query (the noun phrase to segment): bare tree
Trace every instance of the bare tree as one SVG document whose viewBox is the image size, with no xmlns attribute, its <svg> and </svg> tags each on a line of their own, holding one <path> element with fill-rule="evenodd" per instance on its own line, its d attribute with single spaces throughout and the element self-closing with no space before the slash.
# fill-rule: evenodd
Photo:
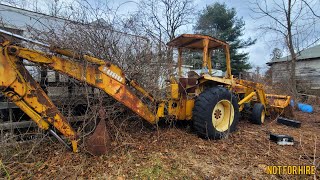
<svg viewBox="0 0 320 180">
<path fill-rule="evenodd" d="M 59 16 L 60 12 L 62 9 L 64 5 L 64 3 L 59 0 L 54 0 L 52 1 L 47 1 L 46 3 L 48 7 L 49 13 L 50 15 L 55 16 Z"/>
<path fill-rule="evenodd" d="M 127 78 L 136 80 L 151 93 L 155 92 L 159 92 L 158 75 L 161 70 L 157 64 L 150 66 L 150 63 L 155 59 L 148 38 L 119 31 L 118 30 L 124 29 L 122 25 L 129 29 L 135 29 L 138 24 L 132 23 L 128 23 L 124 24 L 120 21 L 130 22 L 131 16 L 125 21 L 124 17 L 109 16 L 110 14 L 117 15 L 108 8 L 108 4 L 99 3 L 98 1 L 91 3 L 87 0 L 76 0 L 72 5 L 58 0 L 52 0 L 47 2 L 47 12 L 59 17 L 65 17 L 65 21 L 60 18 L 55 18 L 51 16 L 43 16 L 43 21 L 38 21 L 39 26 L 27 25 L 28 37 L 51 45 L 57 47 L 69 49 L 80 54 L 88 54 L 113 63 L 119 66 L 124 72 Z M 128 110 L 118 102 L 109 97 L 103 92 L 93 88 L 84 83 L 80 83 L 73 79 L 54 72 L 49 69 L 45 69 L 47 73 L 41 76 L 41 71 L 38 67 L 31 64 L 37 70 L 33 74 L 38 77 L 43 78 L 44 84 L 43 88 L 47 88 L 49 97 L 56 100 L 55 102 L 63 114 L 71 119 L 77 116 L 82 116 L 83 123 L 77 122 L 81 127 L 78 132 L 82 134 L 83 139 L 94 127 L 87 129 L 88 125 L 97 120 L 97 111 L 100 107 L 96 104 L 101 100 L 108 114 L 108 126 L 112 126 L 114 137 L 116 141 L 123 140 L 127 141 L 129 138 L 121 138 L 127 136 L 126 131 L 121 129 L 126 128 L 126 124 L 130 123 L 128 120 L 137 116 Z M 34 44 L 24 43 L 25 47 L 38 49 L 50 53 L 48 49 L 34 46 Z M 79 62 L 86 67 L 89 63 L 81 59 L 71 58 L 71 60 Z M 137 92 L 136 94 L 147 104 L 151 104 L 145 97 Z M 143 126 L 142 121 L 136 121 L 138 128 Z M 67 6 L 61 6 L 62 4 Z M 150 108 L 154 106 L 150 105 Z"/>
<path fill-rule="evenodd" d="M 319 40 L 319 38 L 315 36 L 317 35 L 315 25 L 317 24 L 317 20 L 314 15 L 313 17 L 310 13 L 308 6 L 305 6 L 306 0 L 292 0 L 270 1 L 265 0 L 261 1 L 256 0 L 253 2 L 251 2 L 252 7 L 251 8 L 255 14 L 254 18 L 262 22 L 266 22 L 259 27 L 260 30 L 271 33 L 274 33 L 282 37 L 278 40 L 284 43 L 289 53 L 291 59 L 290 64 L 290 78 L 291 90 L 294 95 L 297 95 L 296 79 L 295 78 L 296 76 L 295 71 L 296 67 L 297 53 L 301 48 L 305 48 L 313 44 Z"/>
<path fill-rule="evenodd" d="M 173 39 L 176 35 L 178 30 L 185 25 L 191 22 L 192 18 L 193 9 L 193 5 L 192 0 L 150 0 L 152 1 L 146 0 L 142 0 L 141 3 L 140 8 L 145 16 L 146 20 L 145 23 L 145 27 L 148 28 L 147 31 L 150 35 L 155 37 L 160 41 Z"/>
<path fill-rule="evenodd" d="M 313 1 L 309 2 L 306 0 L 302 0 L 302 1 L 308 8 L 315 17 L 320 18 L 320 15 L 316 13 L 314 9 L 316 9 L 316 7 L 311 7 L 314 6 L 310 4 L 314 2 Z"/>
<path fill-rule="evenodd" d="M 166 70 L 171 74 L 173 70 L 172 68 L 173 62 L 173 50 L 164 45 L 165 43 L 172 39 L 176 37 L 180 30 L 182 30 L 184 26 L 188 25 L 192 20 L 192 15 L 194 11 L 193 0 L 142 0 L 139 7 L 141 16 L 142 17 L 140 20 L 142 28 L 144 31 L 151 39 L 156 45 L 157 51 L 158 63 L 162 62 L 167 65 Z"/>
</svg>

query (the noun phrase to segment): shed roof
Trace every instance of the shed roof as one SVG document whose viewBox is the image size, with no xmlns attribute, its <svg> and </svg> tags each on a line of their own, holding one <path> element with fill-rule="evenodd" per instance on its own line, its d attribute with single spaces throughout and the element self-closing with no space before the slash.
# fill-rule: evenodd
<svg viewBox="0 0 320 180">
<path fill-rule="evenodd" d="M 310 48 L 305 49 L 297 53 L 297 60 L 305 60 L 319 58 L 320 56 L 320 45 L 317 45 Z M 266 63 L 269 65 L 273 64 L 273 63 L 289 61 L 291 60 L 291 55 L 277 59 L 274 59 L 270 62 Z"/>
</svg>

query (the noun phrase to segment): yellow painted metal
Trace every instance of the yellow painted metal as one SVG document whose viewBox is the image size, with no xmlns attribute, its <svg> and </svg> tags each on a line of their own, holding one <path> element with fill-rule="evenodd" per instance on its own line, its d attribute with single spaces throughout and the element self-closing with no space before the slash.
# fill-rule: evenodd
<svg viewBox="0 0 320 180">
<path fill-rule="evenodd" d="M 263 124 L 265 120 L 265 116 L 266 114 L 264 109 L 261 114 L 261 120 L 262 124 Z"/>
<path fill-rule="evenodd" d="M 245 94 L 246 97 L 248 95 L 253 91 L 252 88 L 243 86 L 239 84 L 233 84 L 232 87 L 232 91 L 236 94 Z"/>
<path fill-rule="evenodd" d="M 208 64 L 208 54 L 209 40 L 210 39 L 206 38 L 202 40 L 203 46 L 203 63 L 202 68 L 206 68 L 209 69 Z"/>
<path fill-rule="evenodd" d="M 112 64 L 109 62 L 108 61 L 105 65 L 101 65 L 98 67 L 99 71 L 113 79 L 119 82 L 124 85 L 125 85 L 126 81 L 125 75 L 123 71 L 117 66 L 113 64 Z"/>
<path fill-rule="evenodd" d="M 157 118 L 160 118 L 165 117 L 164 111 L 166 103 L 165 105 L 165 102 L 162 102 L 158 104 L 157 113 Z"/>
<path fill-rule="evenodd" d="M 70 139 L 74 151 L 77 151 L 77 137 L 74 131 L 65 120 L 65 119 L 38 85 L 33 83 L 33 79 L 30 81 L 25 75 L 27 72 L 23 66 L 19 64 L 18 59 L 23 58 L 32 62 L 43 65 L 100 89 L 102 90 L 126 106 L 144 119 L 153 124 L 157 122 L 159 118 L 167 115 L 175 117 L 176 120 L 188 120 L 192 119 L 192 110 L 194 106 L 194 97 L 200 94 L 205 88 L 205 83 L 210 82 L 215 82 L 210 84 L 220 85 L 224 86 L 234 93 L 245 94 L 245 97 L 239 103 L 241 111 L 244 103 L 252 101 L 257 101 L 263 104 L 266 109 L 270 106 L 278 108 L 284 108 L 289 104 L 290 100 L 289 96 L 266 95 L 262 84 L 252 82 L 233 78 L 231 71 L 230 53 L 228 44 L 209 36 L 195 35 L 191 35 L 185 34 L 169 42 L 168 45 L 178 47 L 178 76 L 182 77 L 182 48 L 198 49 L 203 51 L 203 68 L 208 68 L 210 74 L 205 74 L 198 79 L 195 91 L 188 93 L 179 93 L 179 81 L 172 76 L 170 78 L 170 94 L 168 99 L 158 102 L 157 109 L 151 109 L 144 103 L 128 88 L 127 83 L 153 102 L 156 102 L 155 98 L 143 88 L 135 81 L 127 79 L 123 71 L 116 65 L 108 61 L 70 51 L 71 50 L 51 47 L 51 51 L 58 54 L 54 55 L 16 46 L 8 46 L 8 42 L 2 44 L 0 59 L 0 88 L 6 96 L 12 100 L 36 122 L 40 128 L 48 129 L 50 123 L 54 126 L 65 136 Z M 228 129 L 232 122 L 234 115 L 234 109 L 230 101 L 226 100 L 221 100 L 214 108 L 212 114 L 212 122 L 216 129 L 222 132 Z M 223 48 L 226 58 L 226 76 L 222 78 L 218 77 L 213 77 L 210 75 L 212 71 L 211 56 L 212 49 Z M 72 58 L 88 61 L 88 65 L 84 66 L 78 61 L 73 61 Z M 12 91 L 8 90 L 11 88 L 15 89 Z M 167 107 L 167 114 L 164 113 Z M 5 52 L 6 48 L 9 53 Z"/>
<path fill-rule="evenodd" d="M 224 50 L 226 58 L 226 78 L 232 78 L 231 69 L 231 65 L 230 54 L 229 45 L 225 44 L 227 45 L 224 45 Z"/>
<path fill-rule="evenodd" d="M 255 92 L 257 92 L 257 96 L 259 100 L 260 103 L 264 105 L 265 109 L 268 104 L 265 93 L 263 89 L 259 89 Z"/>
<path fill-rule="evenodd" d="M 66 50 L 54 51 L 65 56 L 74 58 L 79 57 L 94 64 L 85 66 L 78 62 L 67 59 L 62 57 L 54 56 L 41 52 L 17 46 L 2 46 L 0 60 L 0 74 L 1 88 L 2 92 L 35 121 L 40 128 L 47 130 L 50 124 L 54 127 L 70 140 L 74 152 L 78 151 L 77 146 L 78 139 L 76 133 L 68 123 L 65 118 L 54 105 L 41 88 L 30 75 L 23 65 L 19 61 L 19 57 L 38 64 L 42 64 L 54 70 L 72 77 L 80 81 L 85 82 L 104 91 L 148 121 L 153 124 L 157 122 L 158 117 L 164 117 L 164 104 L 160 104 L 160 108 L 157 113 L 158 116 L 154 115 L 144 103 L 135 95 L 130 91 L 126 85 L 126 80 L 124 74 L 120 68 L 106 61 L 102 63 L 102 60 L 85 55 L 81 56 Z M 129 81 L 132 86 L 152 101 L 155 101 L 152 96 L 134 81 Z"/>
<path fill-rule="evenodd" d="M 53 48 L 50 48 L 51 51 L 56 53 L 61 54 L 68 57 L 76 59 L 83 59 L 94 64 L 100 65 L 99 68 L 100 71 L 109 76 L 115 79 L 123 84 L 125 84 L 125 77 L 124 73 L 119 67 L 112 63 L 111 63 L 108 61 L 100 59 L 87 55 L 81 55 L 77 53 L 67 49 L 63 49 L 57 48 L 51 47 Z M 25 55 L 29 54 L 30 55 L 35 55 L 34 51 L 33 50 L 25 49 L 20 49 L 23 50 Z M 38 58 L 42 58 L 45 54 L 41 52 L 36 52 L 42 55 Z M 47 63 L 52 63 L 48 57 L 48 61 L 49 60 Z M 38 63 L 41 63 L 39 60 Z"/>
<path fill-rule="evenodd" d="M 212 62 L 211 58 L 212 54 L 212 50 L 210 48 L 208 51 L 208 59 L 207 63 L 208 61 L 208 67 L 209 73 L 211 76 L 212 72 Z"/>
<path fill-rule="evenodd" d="M 272 98 L 286 99 L 288 99 L 288 96 L 286 95 L 280 95 L 270 94 L 266 94 L 267 97 Z"/>
<path fill-rule="evenodd" d="M 179 101 L 175 100 L 169 100 L 168 103 L 168 114 L 171 116 L 175 116 L 178 120 L 177 116 L 178 117 L 179 110 L 179 106 L 177 105 L 179 105 Z"/>
<path fill-rule="evenodd" d="M 49 129 L 49 124 L 53 125 L 56 129 L 60 131 L 63 135 L 72 141 L 78 138 L 76 133 L 66 120 L 64 116 L 60 112 L 57 108 L 48 97 L 46 94 L 31 76 L 24 66 L 23 66 L 18 57 L 12 55 L 10 54 L 18 52 L 6 46 L 1 46 L 0 65 L 0 74 L 1 90 L 4 95 L 18 106 L 22 110 L 41 128 L 45 130 Z M 34 54 L 27 57 L 39 58 L 41 62 L 47 62 L 46 58 Z M 77 144 L 74 144 L 74 151 L 77 151 Z"/>
<path fill-rule="evenodd" d="M 33 110 L 25 101 L 21 100 L 16 101 L 9 98 L 11 100 L 24 112 L 36 123 L 38 127 L 44 130 L 48 130 L 50 125 L 49 124 L 49 123 L 42 118 L 40 114 Z M 7 93 L 4 93 L 6 97 L 13 97 Z"/>
<path fill-rule="evenodd" d="M 155 102 L 155 100 L 153 96 L 143 88 L 134 80 L 130 80 L 130 85 L 137 90 L 143 95 L 148 98 L 151 102 Z"/>
<path fill-rule="evenodd" d="M 270 94 L 266 94 L 267 100 L 271 107 L 283 109 L 289 105 L 290 103 L 291 98 L 290 96 L 278 95 Z"/>
<path fill-rule="evenodd" d="M 265 94 L 264 88 L 262 84 L 253 82 L 252 81 L 242 80 L 233 77 L 229 78 L 223 77 L 224 78 L 217 77 L 213 77 L 209 75 L 203 75 L 203 77 L 199 80 L 200 84 L 205 82 L 208 81 L 212 81 L 217 82 L 230 87 L 234 92 L 245 93 L 246 97 L 252 100 L 256 98 L 258 102 L 262 103 L 264 105 L 266 113 L 269 114 L 268 110 L 266 109 L 270 106 L 276 108 L 280 108 L 282 109 L 288 106 L 290 102 L 290 96 L 277 95 L 269 94 Z M 242 104 L 249 101 L 246 99 L 242 99 L 244 100 L 240 100 L 239 104 L 240 106 L 239 110 L 241 111 L 243 109 Z"/>
<path fill-rule="evenodd" d="M 201 84 L 202 80 L 208 80 L 216 82 L 227 85 L 231 85 L 235 82 L 232 81 L 232 79 L 229 79 L 224 77 L 222 78 L 218 77 L 214 77 L 207 74 L 204 74 L 202 78 L 201 80 L 200 78 L 201 83 L 200 81 Z"/>
<path fill-rule="evenodd" d="M 237 103 L 240 105 L 241 105 L 250 101 L 251 101 L 252 97 L 256 95 L 256 92 L 252 92 L 244 98 Z"/>
<path fill-rule="evenodd" d="M 78 147 L 77 149 L 78 144 L 78 140 L 71 140 L 71 145 L 73 152 L 76 152 L 74 153 L 78 152 Z"/>
<path fill-rule="evenodd" d="M 46 65 L 54 70 L 67 75 L 76 79 L 82 82 L 85 82 L 93 86 L 102 90 L 126 106 L 130 109 L 135 112 L 144 119 L 153 124 L 158 120 L 153 112 L 151 112 L 147 106 L 134 94 L 128 88 L 125 83 L 125 79 L 121 69 L 114 65 L 108 63 L 108 62 L 104 65 L 96 66 L 92 65 L 88 65 L 84 67 L 81 63 L 67 59 L 56 56 L 49 56 L 41 52 L 20 47 L 16 46 L 11 46 L 10 48 L 14 49 L 15 55 L 35 63 L 45 63 Z M 98 73 L 101 79 L 96 79 Z M 37 61 L 41 58 L 41 62 Z"/>
<path fill-rule="evenodd" d="M 185 120 L 186 118 L 186 102 L 187 100 L 183 98 L 181 98 L 178 105 L 178 110 L 177 119 L 180 120 Z"/>
<path fill-rule="evenodd" d="M 179 85 L 177 84 L 170 84 L 171 90 L 171 98 L 177 100 L 179 99 Z"/>
<path fill-rule="evenodd" d="M 82 55 L 79 55 L 81 54 L 75 52 L 68 49 L 64 49 L 53 46 L 52 46 L 49 48 L 51 52 L 54 52 L 59 54 L 62 55 L 76 59 L 81 59 Z"/>
<path fill-rule="evenodd" d="M 186 102 L 186 113 L 185 111 L 186 116 L 186 120 L 191 120 L 192 118 L 192 112 L 194 105 L 194 99 L 188 99 Z"/>
<path fill-rule="evenodd" d="M 210 36 L 197 34 L 183 34 L 179 36 L 167 43 L 168 46 L 172 47 L 181 48 L 192 49 L 203 50 L 204 45 L 202 41 L 203 39 L 207 39 L 209 40 L 209 44 L 208 48 L 211 49 L 217 49 L 222 47 L 220 46 L 228 45 L 227 43 L 223 41 Z"/>
<path fill-rule="evenodd" d="M 225 42 L 215 38 L 208 36 L 196 34 L 183 34 L 178 37 L 174 39 L 167 43 L 167 45 L 171 47 L 175 47 L 181 50 L 181 48 L 202 50 L 203 52 L 203 62 L 202 66 L 203 68 L 207 67 L 209 72 L 211 75 L 212 70 L 211 59 L 211 53 L 212 49 L 218 49 L 222 47 L 223 49 L 228 51 L 227 53 L 226 51 L 227 67 L 227 77 L 231 77 L 230 54 L 229 56 L 229 45 Z M 179 64 L 179 60 L 178 62 L 178 68 L 180 69 L 182 64 Z"/>
<path fill-rule="evenodd" d="M 222 132 L 228 130 L 233 121 L 234 117 L 234 108 L 230 101 L 228 100 L 220 100 L 215 106 L 212 112 L 212 123 L 216 130 Z"/>
<path fill-rule="evenodd" d="M 0 84 L 1 90 L 5 96 L 9 98 L 12 101 L 30 117 L 32 117 L 32 118 L 40 128 L 46 130 L 49 128 L 49 124 L 41 118 L 41 116 L 30 107 L 24 100 L 23 102 L 23 97 L 27 95 L 27 82 L 26 82 L 21 74 L 18 70 L 18 67 L 14 66 L 17 61 L 16 57 L 10 59 L 10 57 L 4 48 L 1 48 L 0 55 Z M 10 87 L 14 87 L 13 91 L 9 91 Z"/>
<path fill-rule="evenodd" d="M 81 55 L 68 49 L 63 49 L 55 47 L 50 47 L 50 50 L 53 52 L 64 55 L 65 56 L 77 59 L 84 59 L 89 62 L 100 65 L 102 65 L 106 64 L 106 62 L 97 58 L 86 55 Z"/>
<path fill-rule="evenodd" d="M 106 63 L 106 61 L 93 57 L 86 55 L 85 56 L 84 54 L 83 59 L 94 64 L 103 65 L 107 64 Z M 114 69 L 113 71 L 115 71 Z"/>
<path fill-rule="evenodd" d="M 269 106 L 279 108 L 284 108 L 291 97 L 287 96 L 283 99 L 279 97 L 272 96 L 266 96 L 263 85 L 261 84 L 249 81 L 237 79 L 232 76 L 231 68 L 230 49 L 229 44 L 215 38 L 209 36 L 194 34 L 184 34 L 167 43 L 168 46 L 174 47 L 178 48 L 180 55 L 182 48 L 191 49 L 195 49 L 203 51 L 203 62 L 202 66 L 203 68 L 207 67 L 209 71 L 209 74 L 204 74 L 199 80 L 199 87 L 195 90 L 196 94 L 200 94 L 202 91 L 201 84 L 207 83 L 209 81 L 219 84 L 223 85 L 235 93 L 241 94 L 245 94 L 245 96 L 251 95 L 248 98 L 251 100 L 245 100 L 239 104 L 240 106 L 240 110 L 244 109 L 242 105 L 244 102 L 256 100 L 263 104 L 265 108 L 268 108 Z M 214 77 L 210 76 L 211 72 L 211 53 L 213 49 L 218 49 L 221 48 L 224 50 L 226 59 L 226 74 L 224 78 Z M 179 69 L 181 69 L 181 58 L 178 62 Z M 255 91 L 255 95 L 250 94 Z"/>
<path fill-rule="evenodd" d="M 178 84 L 178 82 L 175 77 L 171 75 L 170 78 L 170 84 Z"/>
<path fill-rule="evenodd" d="M 192 118 L 192 112 L 194 105 L 194 99 L 190 99 L 182 98 L 178 100 L 169 100 L 168 103 L 168 115 L 173 116 L 177 119 L 175 120 L 191 120 Z"/>
</svg>

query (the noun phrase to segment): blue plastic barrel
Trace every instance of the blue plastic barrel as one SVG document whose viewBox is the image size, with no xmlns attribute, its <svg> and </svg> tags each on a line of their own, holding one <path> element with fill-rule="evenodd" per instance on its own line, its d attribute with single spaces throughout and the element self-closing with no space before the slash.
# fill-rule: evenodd
<svg viewBox="0 0 320 180">
<path fill-rule="evenodd" d="M 309 104 L 297 103 L 298 109 L 302 111 L 303 112 L 312 113 L 313 111 L 313 107 L 310 105 Z"/>
</svg>

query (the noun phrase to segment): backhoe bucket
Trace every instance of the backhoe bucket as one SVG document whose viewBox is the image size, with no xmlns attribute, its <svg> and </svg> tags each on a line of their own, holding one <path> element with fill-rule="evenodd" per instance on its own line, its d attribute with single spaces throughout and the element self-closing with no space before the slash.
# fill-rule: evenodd
<svg viewBox="0 0 320 180">
<path fill-rule="evenodd" d="M 106 119 L 104 110 L 102 109 L 100 109 L 99 113 L 100 121 L 96 127 L 96 128 L 92 135 L 87 139 L 85 143 L 86 147 L 85 147 L 88 152 L 93 155 L 99 156 L 105 154 L 109 151 L 111 143 L 111 141 L 109 133 L 107 129 L 105 119 Z"/>
<path fill-rule="evenodd" d="M 270 94 L 266 94 L 266 96 L 268 103 L 271 107 L 271 108 L 277 112 L 283 114 L 281 115 L 289 118 L 292 118 L 293 116 L 293 109 L 291 105 L 290 104 L 291 97 L 289 96 L 280 95 Z"/>
</svg>

